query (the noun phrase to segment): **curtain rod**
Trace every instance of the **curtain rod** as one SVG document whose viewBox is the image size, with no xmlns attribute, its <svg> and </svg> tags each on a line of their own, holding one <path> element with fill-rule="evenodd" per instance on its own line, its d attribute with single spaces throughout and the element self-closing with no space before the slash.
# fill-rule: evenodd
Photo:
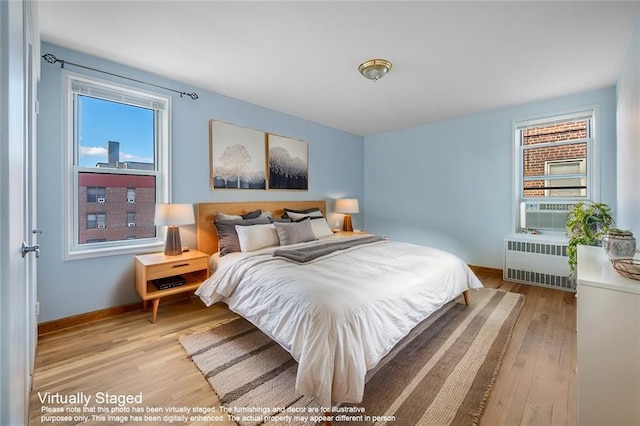
<svg viewBox="0 0 640 426">
<path fill-rule="evenodd" d="M 47 53 L 41 56 L 46 62 L 51 64 L 60 63 L 62 69 L 66 64 L 113 76 L 144 84 L 160 88 L 166 90 L 174 92 L 180 94 L 180 97 L 187 96 L 196 101 L 199 97 L 195 92 L 189 93 L 183 91 L 179 91 L 159 85 L 154 84 L 124 76 L 98 69 L 58 59 L 56 56 L 50 53 Z"/>
</svg>

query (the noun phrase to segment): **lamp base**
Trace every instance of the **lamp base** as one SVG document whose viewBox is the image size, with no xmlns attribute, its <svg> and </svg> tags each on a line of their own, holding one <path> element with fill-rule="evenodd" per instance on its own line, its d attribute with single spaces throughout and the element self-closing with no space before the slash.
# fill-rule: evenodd
<svg viewBox="0 0 640 426">
<path fill-rule="evenodd" d="M 167 230 L 167 235 L 166 237 L 164 254 L 169 256 L 178 255 L 182 254 L 182 249 L 179 228 L 178 226 L 169 226 Z"/>
<path fill-rule="evenodd" d="M 351 217 L 349 214 L 345 214 L 343 221 L 343 231 L 348 232 L 353 232 L 353 229 Z"/>
</svg>

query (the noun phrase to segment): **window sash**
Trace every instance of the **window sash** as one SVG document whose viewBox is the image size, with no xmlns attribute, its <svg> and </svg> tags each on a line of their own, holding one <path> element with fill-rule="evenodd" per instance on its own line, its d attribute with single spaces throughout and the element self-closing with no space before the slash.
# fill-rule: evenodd
<svg viewBox="0 0 640 426">
<path fill-rule="evenodd" d="M 87 214 L 86 222 L 87 220 L 86 227 L 88 229 L 97 229 L 97 215 L 95 214 Z"/>
</svg>

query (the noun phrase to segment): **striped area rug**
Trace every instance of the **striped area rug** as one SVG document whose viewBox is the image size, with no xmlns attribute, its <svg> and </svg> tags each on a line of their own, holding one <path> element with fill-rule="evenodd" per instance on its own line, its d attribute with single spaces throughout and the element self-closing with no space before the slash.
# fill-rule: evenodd
<svg viewBox="0 0 640 426">
<path fill-rule="evenodd" d="M 389 353 L 368 376 L 363 403 L 335 406 L 332 415 L 334 424 L 365 425 L 469 425 L 478 423 L 524 301 L 524 295 L 491 289 L 470 291 L 470 305 L 451 302 L 418 326 Z M 180 342 L 189 356 L 205 376 L 223 404 L 241 426 L 264 424 L 310 425 L 319 422 L 318 404 L 312 398 L 296 395 L 294 389 L 297 364 L 286 351 L 244 319 L 238 319 L 206 331 L 180 338 Z"/>
</svg>

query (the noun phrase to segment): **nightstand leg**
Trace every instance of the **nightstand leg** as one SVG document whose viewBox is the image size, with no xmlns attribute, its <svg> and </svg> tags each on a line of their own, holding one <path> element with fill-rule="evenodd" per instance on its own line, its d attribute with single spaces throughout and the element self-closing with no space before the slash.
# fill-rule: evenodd
<svg viewBox="0 0 640 426">
<path fill-rule="evenodd" d="M 147 300 L 143 300 L 143 311 L 146 311 L 147 309 L 148 303 L 147 303 L 148 301 Z"/>
<path fill-rule="evenodd" d="M 157 316 L 158 309 L 160 298 L 157 298 L 153 300 L 153 305 L 152 320 L 151 322 L 156 324 Z"/>
</svg>

